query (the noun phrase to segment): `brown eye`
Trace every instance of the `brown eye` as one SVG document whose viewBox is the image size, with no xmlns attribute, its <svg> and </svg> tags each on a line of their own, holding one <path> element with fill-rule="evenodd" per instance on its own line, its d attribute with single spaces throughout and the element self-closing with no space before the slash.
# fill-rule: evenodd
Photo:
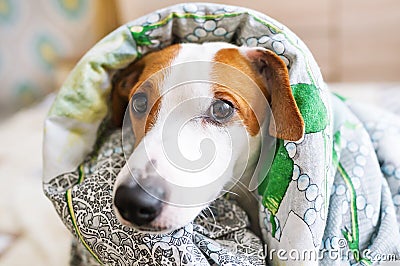
<svg viewBox="0 0 400 266">
<path fill-rule="evenodd" d="M 131 104 L 133 112 L 140 114 L 145 113 L 147 110 L 147 98 L 146 94 L 142 93 L 137 93 L 132 97 L 131 102 Z"/>
<path fill-rule="evenodd" d="M 213 119 L 219 122 L 224 122 L 230 118 L 231 118 L 234 112 L 234 108 L 232 103 L 228 101 L 224 100 L 217 100 L 212 104 L 210 109 L 210 113 Z"/>
</svg>

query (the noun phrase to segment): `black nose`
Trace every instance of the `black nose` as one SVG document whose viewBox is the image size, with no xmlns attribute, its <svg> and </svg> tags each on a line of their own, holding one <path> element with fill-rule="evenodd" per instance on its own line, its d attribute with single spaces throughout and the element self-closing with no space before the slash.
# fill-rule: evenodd
<svg viewBox="0 0 400 266">
<path fill-rule="evenodd" d="M 162 199 L 164 199 L 165 193 L 161 186 L 156 186 L 149 188 L 147 193 L 140 185 L 135 184 L 134 186 L 122 185 L 116 190 L 115 196 L 114 203 L 119 212 L 124 219 L 134 224 L 139 226 L 147 224 L 154 220 L 160 213 L 162 208 Z"/>
</svg>

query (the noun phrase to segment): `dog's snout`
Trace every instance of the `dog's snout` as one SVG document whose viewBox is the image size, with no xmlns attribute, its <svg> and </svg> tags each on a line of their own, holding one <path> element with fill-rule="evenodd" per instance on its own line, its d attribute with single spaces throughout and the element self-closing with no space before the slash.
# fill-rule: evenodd
<svg viewBox="0 0 400 266">
<path fill-rule="evenodd" d="M 125 185 L 121 185 L 116 191 L 115 196 L 114 203 L 120 214 L 124 219 L 138 226 L 145 225 L 149 223 L 155 219 L 160 213 L 162 209 L 162 201 L 165 197 L 165 192 L 162 186 L 153 187 L 146 191 L 139 185 L 135 184 L 134 186 Z"/>
</svg>

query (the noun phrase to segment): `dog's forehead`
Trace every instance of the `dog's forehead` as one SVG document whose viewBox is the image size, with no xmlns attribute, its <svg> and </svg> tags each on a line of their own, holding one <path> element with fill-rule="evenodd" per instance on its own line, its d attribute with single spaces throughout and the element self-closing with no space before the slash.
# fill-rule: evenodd
<svg viewBox="0 0 400 266">
<path fill-rule="evenodd" d="M 187 107 L 191 106 L 193 112 L 197 109 L 202 109 L 207 107 L 214 97 L 213 82 L 218 82 L 215 78 L 215 65 L 218 53 L 225 49 L 238 49 L 238 47 L 228 43 L 224 43 L 214 42 L 215 43 L 193 44 L 179 44 L 179 51 L 171 62 L 170 67 L 164 70 L 163 79 L 159 80 L 158 89 L 162 96 L 161 109 L 169 109 L 184 101 L 189 101 Z"/>
<path fill-rule="evenodd" d="M 174 58 L 170 63 L 170 67 L 164 71 L 164 79 L 159 87 L 162 93 L 168 91 L 177 84 L 186 83 L 189 81 L 199 81 L 197 80 L 211 81 L 213 77 L 212 72 L 213 72 L 217 56 L 221 51 L 229 48 L 237 50 L 238 47 L 228 43 L 215 42 L 213 43 L 194 44 L 188 43 L 179 45 L 179 52 L 176 53 Z"/>
<path fill-rule="evenodd" d="M 163 94 L 172 88 L 177 84 L 198 80 L 208 81 L 201 86 L 202 89 L 194 90 L 192 95 L 204 93 L 204 88 L 213 83 L 218 83 L 233 89 L 240 89 L 244 87 L 250 91 L 255 83 L 261 90 L 265 91 L 265 84 L 259 72 L 255 70 L 247 55 L 248 51 L 254 48 L 240 47 L 228 43 L 218 42 L 211 42 L 213 43 L 193 44 L 179 44 L 179 50 L 170 63 L 170 68 L 164 72 L 164 79 L 159 83 L 160 94 Z M 192 85 L 196 84 L 194 81 Z"/>
</svg>

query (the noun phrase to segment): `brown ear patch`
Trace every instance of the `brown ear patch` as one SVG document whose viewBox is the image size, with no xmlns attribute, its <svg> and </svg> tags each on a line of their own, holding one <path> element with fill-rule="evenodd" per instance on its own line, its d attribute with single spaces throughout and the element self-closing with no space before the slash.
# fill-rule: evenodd
<svg viewBox="0 0 400 266">
<path fill-rule="evenodd" d="M 291 91 L 289 79 L 289 74 L 286 66 L 282 59 L 273 52 L 265 49 L 254 48 L 247 50 L 246 54 L 250 60 L 266 80 L 267 88 L 270 95 L 270 102 L 273 116 L 275 123 L 271 122 L 269 128 L 270 135 L 281 139 L 295 141 L 301 139 L 304 133 L 304 122 Z"/>
<path fill-rule="evenodd" d="M 180 49 L 180 44 L 174 44 L 162 50 L 150 53 L 146 55 L 142 58 L 116 73 L 113 80 L 112 105 L 112 119 L 115 125 L 122 126 L 124 115 L 130 100 L 135 93 L 139 92 L 146 93 L 148 100 L 148 109 L 145 115 L 137 117 L 130 113 L 132 125 L 136 140 L 137 145 L 149 129 L 154 125 L 160 106 L 160 92 L 158 86 L 162 81 L 164 77 L 162 70 L 170 66 Z M 154 75 L 156 73 L 160 74 Z"/>
<path fill-rule="evenodd" d="M 122 126 L 122 123 L 126 108 L 128 104 L 130 97 L 129 97 L 133 87 L 138 81 L 140 76 L 143 71 L 144 67 L 144 63 L 141 61 L 132 64 L 116 73 L 113 79 L 112 84 L 113 89 L 111 98 L 112 104 L 112 120 L 115 125 L 119 127 Z"/>
<path fill-rule="evenodd" d="M 237 48 L 226 48 L 218 51 L 214 57 L 214 61 L 221 64 L 216 64 L 212 71 L 212 80 L 224 86 L 214 85 L 212 87 L 216 98 L 224 98 L 220 95 L 228 94 L 235 99 L 231 100 L 237 104 L 238 110 L 237 110 L 241 120 L 245 126 L 247 131 L 251 136 L 255 136 L 260 131 L 260 124 L 265 118 L 265 99 L 260 100 L 260 97 L 267 97 L 267 91 L 265 83 L 262 77 L 257 73 L 249 60 L 243 56 Z"/>
<path fill-rule="evenodd" d="M 229 65 L 240 71 L 243 75 L 233 74 L 229 75 L 223 67 L 216 67 L 213 71 L 215 81 L 225 84 L 229 84 L 228 88 L 241 97 L 240 104 L 239 114 L 249 133 L 253 136 L 259 132 L 260 125 L 265 117 L 265 101 L 260 99 L 260 93 L 256 90 L 261 90 L 262 94 L 270 104 L 272 110 L 273 118 L 270 123 L 269 130 L 270 135 L 282 139 L 295 141 L 301 139 L 304 133 L 304 122 L 297 106 L 290 87 L 289 76 L 285 63 L 273 52 L 265 49 L 255 48 L 238 48 L 229 48 L 219 50 L 214 57 L 214 61 Z M 217 94 L 221 86 L 214 86 L 214 93 Z"/>
</svg>

